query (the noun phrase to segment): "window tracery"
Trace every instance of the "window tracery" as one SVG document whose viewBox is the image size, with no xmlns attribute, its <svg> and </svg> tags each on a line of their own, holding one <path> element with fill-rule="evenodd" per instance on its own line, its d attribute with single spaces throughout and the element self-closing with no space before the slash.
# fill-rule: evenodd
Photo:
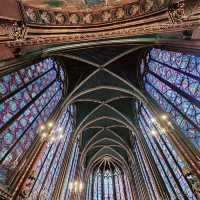
<svg viewBox="0 0 200 200">
<path fill-rule="evenodd" d="M 145 89 L 151 96 L 161 107 L 165 112 L 169 113 L 174 121 L 180 128 L 187 138 L 199 149 L 200 147 L 200 77 L 200 57 L 192 55 L 186 53 L 176 52 L 164 50 L 153 48 L 148 54 L 146 61 L 146 69 L 143 75 L 145 83 Z"/>
<path fill-rule="evenodd" d="M 11 176 L 13 171 L 21 161 L 25 153 L 30 148 L 38 134 L 38 126 L 46 121 L 62 97 L 63 82 L 61 82 L 60 73 L 61 68 L 54 59 L 49 58 L 22 69 L 17 70 L 9 74 L 0 77 L 0 133 L 1 131 L 0 140 L 0 161 L 1 165 L 0 170 L 0 181 L 4 184 L 7 180 L 9 174 Z"/>
<path fill-rule="evenodd" d="M 153 156 L 155 162 L 158 168 L 166 186 L 169 193 L 172 199 L 188 199 L 195 200 L 197 199 L 193 191 L 192 185 L 185 175 L 183 170 L 188 167 L 186 164 L 177 153 L 174 147 L 169 140 L 166 134 L 165 130 L 159 129 L 157 127 L 153 121 L 154 117 L 152 113 L 147 109 L 147 107 L 140 103 L 139 110 L 139 125 L 146 142 Z M 152 199 L 158 198 L 156 190 L 156 187 L 155 187 L 151 177 L 150 178 L 151 173 L 148 168 L 147 164 L 144 159 L 140 164 L 143 172 L 143 176 L 145 177 L 146 184 L 149 190 Z M 140 162 L 143 157 L 142 151 L 139 144 L 137 144 L 136 151 L 137 156 Z"/>
<path fill-rule="evenodd" d="M 87 199 L 90 200 L 102 200 L 100 199 L 109 200 L 122 200 L 126 199 L 124 193 L 127 192 L 127 198 L 128 200 L 132 200 L 131 189 L 128 177 L 116 166 L 114 166 L 111 164 L 109 168 L 104 167 L 100 167 L 95 169 L 88 180 L 87 191 Z M 106 162 L 102 165 L 106 166 Z"/>
<path fill-rule="evenodd" d="M 45 194 L 47 199 L 50 198 L 53 192 L 62 164 L 67 148 L 70 137 L 72 131 L 73 121 L 73 112 L 72 114 L 73 109 L 71 105 L 63 112 L 58 120 L 57 124 L 54 127 L 52 131 L 52 137 L 54 136 L 55 138 L 61 134 L 62 134 L 63 138 L 59 140 L 50 141 L 44 145 L 43 151 L 35 164 L 34 169 L 36 177 L 36 179 L 30 191 L 30 195 L 39 196 L 37 197 L 41 196 L 41 192 Z"/>
</svg>

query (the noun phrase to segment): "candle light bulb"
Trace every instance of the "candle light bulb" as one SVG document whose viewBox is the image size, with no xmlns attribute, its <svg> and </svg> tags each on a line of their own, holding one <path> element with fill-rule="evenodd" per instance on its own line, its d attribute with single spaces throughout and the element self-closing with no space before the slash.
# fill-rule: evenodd
<svg viewBox="0 0 200 200">
<path fill-rule="evenodd" d="M 53 126 L 53 122 L 49 122 L 48 125 L 49 128 L 52 128 Z"/>
<path fill-rule="evenodd" d="M 167 115 L 163 115 L 160 117 L 164 120 L 168 119 L 167 118 Z"/>
<path fill-rule="evenodd" d="M 45 125 L 41 125 L 40 128 L 41 132 L 42 131 L 45 129 Z"/>
<path fill-rule="evenodd" d="M 42 133 L 42 138 L 46 138 L 47 137 L 47 133 L 45 132 Z"/>
<path fill-rule="evenodd" d="M 152 129 L 151 134 L 155 136 L 157 135 L 157 132 L 154 130 L 153 131 Z"/>
<path fill-rule="evenodd" d="M 71 191 L 73 188 L 73 183 L 70 182 L 69 185 L 69 190 Z"/>
</svg>

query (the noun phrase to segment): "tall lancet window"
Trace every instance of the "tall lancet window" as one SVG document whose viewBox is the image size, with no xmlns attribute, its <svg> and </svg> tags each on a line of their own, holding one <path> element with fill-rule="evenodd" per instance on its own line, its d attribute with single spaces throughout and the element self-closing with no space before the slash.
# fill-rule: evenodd
<svg viewBox="0 0 200 200">
<path fill-rule="evenodd" d="M 116 164 L 114 164 L 106 159 L 107 160 L 100 163 L 99 166 L 96 166 L 88 179 L 87 192 L 87 200 L 103 200 L 101 199 L 108 200 L 123 200 L 127 199 L 128 200 L 132 200 L 132 195 L 131 188 L 128 177 Z"/>
<path fill-rule="evenodd" d="M 73 147 L 73 149 L 70 155 L 70 159 L 69 163 L 65 172 L 65 177 L 63 183 L 62 191 L 61 194 L 61 198 L 59 199 L 66 200 L 71 199 L 74 193 L 74 191 L 70 190 L 72 183 L 76 181 L 75 178 L 76 169 L 78 161 L 79 149 L 79 142 L 76 142 Z"/>
<path fill-rule="evenodd" d="M 102 181 L 101 183 L 102 179 L 102 175 L 100 170 L 96 170 L 98 171 L 95 171 L 94 178 L 93 193 L 94 193 L 93 199 L 96 200 L 101 200 L 102 190 Z M 89 180 L 88 184 L 90 184 L 90 180 L 91 181 L 89 178 L 88 182 Z M 87 187 L 89 188 L 92 186 Z M 91 200 L 91 197 L 90 198 Z"/>
<path fill-rule="evenodd" d="M 119 200 L 123 200 L 127 199 L 125 197 L 125 192 L 127 191 L 123 190 L 126 188 L 128 191 L 128 186 L 130 185 L 123 185 L 124 181 L 123 183 L 123 178 L 125 179 L 126 176 L 123 176 L 121 170 L 120 172 L 119 168 L 116 168 L 114 171 L 114 181 L 116 193 L 116 199 Z M 129 191 L 129 195 L 131 193 L 130 189 Z"/>
<path fill-rule="evenodd" d="M 66 153 L 67 148 L 71 133 L 72 133 L 73 123 L 74 118 L 73 116 L 74 110 L 73 106 L 68 106 L 63 113 L 61 113 L 59 118 L 55 124 L 54 122 L 54 127 L 52 131 L 51 130 L 51 135 L 48 142 L 47 142 L 43 148 L 43 150 L 33 168 L 35 176 L 35 180 L 30 190 L 30 191 L 29 195 L 34 198 L 43 198 L 50 199 L 57 181 L 62 164 L 64 158 Z"/>
<path fill-rule="evenodd" d="M 106 200 L 113 199 L 113 183 L 112 178 L 113 174 L 112 170 L 111 170 L 107 169 L 109 170 L 104 171 L 103 175 L 104 183 L 104 199 Z"/>
<path fill-rule="evenodd" d="M 184 174 L 184 170 L 188 167 L 177 153 L 175 149 L 169 140 L 167 136 L 166 130 L 159 125 L 156 121 L 153 115 L 143 104 L 139 104 L 138 109 L 139 125 L 141 129 L 141 133 L 143 134 L 145 141 L 148 146 L 150 151 L 153 156 L 155 162 L 171 197 L 171 199 L 181 199 L 189 200 L 187 199 L 196 200 L 198 199 L 195 196 L 190 182 L 188 177 Z M 139 142 L 136 146 L 135 151 L 141 167 L 146 185 L 149 191 L 149 195 L 151 196 L 151 199 L 158 199 L 156 188 L 152 179 L 152 173 L 151 173 L 147 163 L 145 161 L 143 150 Z"/>
<path fill-rule="evenodd" d="M 191 140 L 194 145 L 200 150 L 200 56 L 190 55 L 186 53 L 176 52 L 158 49 L 153 48 L 148 54 L 145 64 L 145 67 L 143 64 L 141 68 L 142 70 L 144 67 L 144 72 L 145 89 L 157 103 L 161 106 L 163 110 L 169 113 L 174 121 L 180 128 L 187 138 Z"/>
<path fill-rule="evenodd" d="M 0 77 L 0 149 L 0 182 L 7 184 L 11 182 L 16 172 L 16 168 L 20 168 L 20 164 L 23 164 L 26 153 L 31 146 L 38 134 L 38 128 L 40 124 L 46 121 L 62 97 L 63 85 L 63 73 L 62 69 L 54 59 L 46 59 L 45 60 L 22 69 L 17 69 L 9 74 Z"/>
</svg>

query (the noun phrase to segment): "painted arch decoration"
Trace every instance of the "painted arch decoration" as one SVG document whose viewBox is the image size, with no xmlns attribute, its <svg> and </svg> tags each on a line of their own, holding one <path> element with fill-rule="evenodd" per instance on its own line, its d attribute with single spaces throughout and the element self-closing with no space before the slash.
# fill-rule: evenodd
<svg viewBox="0 0 200 200">
<path fill-rule="evenodd" d="M 129 20 L 164 9 L 168 5 L 169 1 L 167 0 L 161 0 L 155 1 L 151 0 L 139 1 L 126 1 L 121 5 L 108 6 L 110 5 L 101 6 L 105 3 L 103 0 L 86 0 L 86 5 L 95 5 L 99 3 L 99 7 L 89 8 L 77 3 L 78 7 L 74 6 L 75 9 L 69 7 L 74 4 L 69 2 L 67 8 L 62 9 L 63 6 L 60 7 L 60 9 L 52 9 L 52 7 L 49 8 L 42 4 L 42 6 L 36 4 L 34 7 L 34 3 L 30 3 L 29 1 L 24 1 L 21 5 L 24 18 L 27 24 L 32 24 L 58 26 L 76 26 L 99 25 L 107 23 L 112 23 L 119 22 L 125 20 Z M 61 3 L 63 1 L 57 1 Z"/>
</svg>

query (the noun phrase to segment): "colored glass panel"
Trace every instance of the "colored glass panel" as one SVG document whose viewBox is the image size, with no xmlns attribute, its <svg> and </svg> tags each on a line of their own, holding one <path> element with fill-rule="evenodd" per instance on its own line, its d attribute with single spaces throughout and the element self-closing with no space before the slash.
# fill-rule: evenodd
<svg viewBox="0 0 200 200">
<path fill-rule="evenodd" d="M 145 88 L 148 93 L 154 98 L 164 111 L 169 112 L 173 120 L 180 128 L 187 138 L 198 148 L 200 148 L 200 82 L 200 57 L 184 53 L 164 50 L 158 49 L 153 48 L 149 53 L 147 57 L 147 64 L 146 68 L 147 73 L 145 76 Z M 144 68 L 143 62 L 141 68 Z"/>
<path fill-rule="evenodd" d="M 46 121 L 62 97 L 62 92 L 61 88 L 63 88 L 62 84 L 60 81 L 60 71 L 57 71 L 55 67 L 55 61 L 52 59 L 47 59 L 35 64 L 6 75 L 0 78 L 0 129 L 2 133 L 0 136 L 0 163 L 1 161 L 0 175 L 2 180 L 6 181 L 6 175 L 10 170 L 12 171 L 16 167 L 23 156 L 30 147 L 38 133 L 37 129 L 41 123 Z"/>
<path fill-rule="evenodd" d="M 60 116 L 55 126 L 52 131 L 52 135 L 53 134 L 55 138 L 59 138 L 60 136 L 64 137 L 61 141 L 57 141 L 57 139 L 50 145 L 46 145 L 45 149 L 44 147 L 42 158 L 37 161 L 39 162 L 35 164 L 35 173 L 37 174 L 37 178 L 33 186 L 31 193 L 36 193 L 39 197 L 41 194 L 50 196 L 53 192 L 55 184 L 59 174 L 59 170 L 61 169 L 62 162 L 64 158 L 70 135 L 71 135 L 73 119 L 69 113 L 71 109 L 67 108 Z"/>
<path fill-rule="evenodd" d="M 136 147 L 135 145 L 135 150 L 139 165 L 140 165 L 140 168 L 142 172 L 144 180 L 148 189 L 147 192 L 148 190 L 149 195 L 152 200 L 157 199 L 159 199 L 159 193 L 158 195 L 157 190 L 152 178 L 152 174 L 146 162 L 145 163 L 145 159 L 143 153 L 142 148 L 141 148 L 139 143 L 137 143 Z"/>
<path fill-rule="evenodd" d="M 141 106 L 139 114 L 139 124 L 147 144 L 152 154 L 158 168 L 163 179 L 170 194 L 172 199 L 182 199 L 186 196 L 188 199 L 195 200 L 196 198 L 192 191 L 190 183 L 184 175 L 183 171 L 186 166 L 168 139 L 166 133 L 162 129 L 155 125 L 156 124 L 150 120 L 154 117 L 150 112 L 145 106 Z M 155 134 L 151 134 L 153 130 Z M 142 153 L 140 150 L 140 154 Z"/>
<path fill-rule="evenodd" d="M 122 172 L 117 167 L 113 167 L 113 169 L 109 168 L 107 169 L 101 166 L 93 171 L 96 171 L 92 173 L 89 180 L 88 179 L 87 192 L 87 196 L 88 200 L 90 200 L 92 195 L 91 195 L 93 192 L 93 199 L 99 200 L 103 199 L 108 200 L 124 200 L 125 198 L 124 194 L 125 192 L 130 193 L 126 195 L 128 199 L 132 200 L 130 183 L 129 182 L 128 178 L 126 176 L 122 175 Z M 93 189 L 92 186 L 92 184 L 93 185 Z M 92 183 L 93 180 L 93 184 Z"/>
</svg>

